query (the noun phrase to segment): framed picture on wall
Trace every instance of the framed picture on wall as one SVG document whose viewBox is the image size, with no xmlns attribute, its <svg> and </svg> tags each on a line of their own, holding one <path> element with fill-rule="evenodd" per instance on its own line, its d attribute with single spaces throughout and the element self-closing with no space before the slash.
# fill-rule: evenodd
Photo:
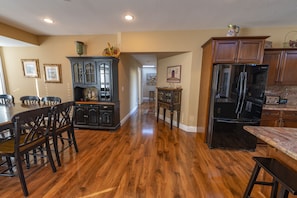
<svg viewBox="0 0 297 198">
<path fill-rule="evenodd" d="M 25 77 L 32 78 L 39 78 L 39 63 L 38 59 L 22 59 L 21 62 L 22 62 L 22 66 L 24 74 Z"/>
<path fill-rule="evenodd" d="M 157 79 L 156 73 L 147 73 L 146 85 L 147 84 L 149 86 L 155 86 L 156 84 L 156 77 Z"/>
<path fill-rule="evenodd" d="M 61 83 L 61 65 L 59 64 L 44 64 L 45 80 L 45 82 L 50 83 Z"/>
<path fill-rule="evenodd" d="M 168 66 L 167 69 L 167 82 L 170 83 L 180 83 L 181 81 L 181 65 L 178 65 L 174 66 Z"/>
</svg>

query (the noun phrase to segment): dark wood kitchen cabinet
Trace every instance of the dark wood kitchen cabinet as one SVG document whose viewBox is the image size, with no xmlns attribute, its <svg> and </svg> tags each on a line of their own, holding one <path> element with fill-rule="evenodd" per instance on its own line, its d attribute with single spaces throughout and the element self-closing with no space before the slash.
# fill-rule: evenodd
<svg viewBox="0 0 297 198">
<path fill-rule="evenodd" d="M 120 125 L 120 119 L 119 117 L 120 107 L 118 89 L 118 63 L 119 59 L 112 57 L 93 56 L 91 57 L 67 57 L 70 61 L 72 70 L 73 90 L 74 99 L 76 103 L 74 110 L 74 126 L 79 128 L 102 129 L 109 129 L 113 130 L 118 128 Z"/>
<path fill-rule="evenodd" d="M 243 63 L 256 64 L 262 64 L 264 54 L 264 50 L 265 40 L 269 36 L 254 36 L 250 37 L 213 37 L 209 39 L 206 43 L 202 45 L 203 50 L 202 59 L 202 63 L 200 85 L 200 89 L 198 109 L 198 114 L 197 127 L 199 132 L 204 132 L 205 135 L 204 138 L 206 141 L 207 135 L 207 130 L 209 114 L 209 109 L 211 89 L 211 84 L 213 68 L 214 64 L 239 64 Z"/>
<path fill-rule="evenodd" d="M 239 37 L 231 39 L 233 38 L 226 37 L 228 38 L 220 39 L 214 39 L 213 41 L 214 47 L 214 51 L 213 62 L 216 63 L 251 63 L 258 64 L 262 63 L 264 51 L 265 39 L 266 37 L 249 38 Z"/>
<path fill-rule="evenodd" d="M 267 110 L 263 109 L 262 112 L 260 125 L 263 126 L 282 127 L 289 127 L 296 128 L 297 126 L 297 111 L 276 110 Z"/>
<path fill-rule="evenodd" d="M 269 126 L 278 127 L 280 124 L 280 111 L 276 110 L 262 110 L 260 125 L 263 126 Z"/>
<path fill-rule="evenodd" d="M 297 70 L 297 50 L 295 49 L 270 48 L 272 49 L 265 49 L 263 63 L 269 65 L 267 86 L 268 85 L 297 85 L 297 80 L 296 76 Z"/>
<path fill-rule="evenodd" d="M 281 126 L 286 127 L 288 127 L 297 128 L 297 111 L 283 111 L 282 118 Z"/>
</svg>

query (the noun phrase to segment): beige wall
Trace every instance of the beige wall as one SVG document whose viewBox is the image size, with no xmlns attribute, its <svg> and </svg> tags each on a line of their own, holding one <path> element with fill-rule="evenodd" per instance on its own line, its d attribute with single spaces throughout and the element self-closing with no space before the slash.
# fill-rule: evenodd
<svg viewBox="0 0 297 198">
<path fill-rule="evenodd" d="M 165 81 L 159 79 L 163 76 L 167 66 L 181 64 L 182 68 L 181 85 L 183 89 L 183 97 L 181 126 L 188 131 L 196 131 L 200 80 L 202 46 L 210 37 L 221 36 L 225 36 L 227 29 L 212 30 L 173 31 L 161 32 L 125 32 L 114 35 L 105 35 L 40 37 L 40 46 L 34 47 L 4 47 L 2 53 L 7 80 L 7 84 L 9 85 L 8 92 L 14 94 L 17 98 L 23 95 L 36 94 L 36 89 L 39 90 L 40 95 L 60 95 L 63 100 L 67 100 L 72 99 L 70 64 L 66 57 L 76 55 L 74 41 L 79 40 L 87 43 L 87 55 L 101 55 L 102 51 L 109 41 L 112 45 L 117 44 L 120 48 L 122 52 L 119 68 L 119 82 L 121 106 L 121 119 L 137 107 L 137 67 L 140 66 L 128 53 L 139 52 L 180 52 L 183 54 L 158 60 L 158 81 L 157 86 L 168 86 Z M 272 36 L 266 40 L 273 41 L 273 47 L 282 47 L 285 36 L 289 31 L 296 30 L 297 27 L 275 27 L 267 28 L 241 29 L 240 35 L 245 36 L 250 36 L 264 35 Z M 43 64 L 47 63 L 62 64 L 63 83 L 59 84 L 44 83 Z M 37 79 L 29 79 L 24 77 L 22 72 L 20 59 L 39 59 L 40 66 L 41 78 Z M 295 41 L 297 36 L 293 34 Z"/>
<path fill-rule="evenodd" d="M 101 55 L 103 49 L 107 46 L 107 42 L 115 43 L 117 38 L 113 35 L 103 35 L 99 36 L 69 36 L 47 37 L 40 37 L 41 42 L 40 46 L 30 47 L 3 47 L 3 62 L 6 73 L 6 80 L 8 87 L 7 92 L 14 95 L 17 102 L 20 97 L 24 95 L 33 95 L 44 96 L 51 95 L 60 96 L 63 101 L 72 100 L 73 96 L 72 93 L 72 87 L 71 68 L 67 56 L 76 56 L 75 45 L 75 41 L 79 40 L 85 42 L 87 46 L 87 51 L 86 55 L 92 56 L 93 55 Z M 62 83 L 44 83 L 44 71 L 43 64 L 61 64 L 62 72 Z M 40 78 L 26 78 L 23 73 L 21 59 L 38 59 L 39 61 Z"/>
<path fill-rule="evenodd" d="M 132 112 L 138 105 L 138 73 L 138 67 L 139 67 L 143 66 L 133 59 L 131 55 L 123 53 L 120 57 L 119 68 L 119 84 L 120 106 L 120 116 L 121 120 L 126 119 L 130 112 Z"/>
<path fill-rule="evenodd" d="M 192 67 L 190 67 L 192 60 L 192 52 L 187 52 L 189 53 L 185 53 L 160 60 L 158 61 L 157 74 L 158 72 L 157 82 L 157 86 L 160 87 L 180 87 L 183 89 L 182 92 L 182 102 L 181 106 L 182 106 L 181 110 L 180 119 L 181 125 L 180 127 L 189 131 L 188 127 L 191 126 L 195 126 L 196 123 L 195 120 L 190 120 L 196 118 L 197 110 L 193 111 L 191 106 L 190 105 L 189 101 L 190 93 L 191 73 Z M 179 83 L 170 83 L 170 84 L 166 82 L 167 74 L 167 67 L 170 66 L 175 66 L 177 65 L 181 65 L 181 82 Z M 174 120 L 176 120 L 176 114 L 174 114 Z M 168 111 L 168 115 L 165 116 L 169 118 L 169 113 Z"/>
</svg>

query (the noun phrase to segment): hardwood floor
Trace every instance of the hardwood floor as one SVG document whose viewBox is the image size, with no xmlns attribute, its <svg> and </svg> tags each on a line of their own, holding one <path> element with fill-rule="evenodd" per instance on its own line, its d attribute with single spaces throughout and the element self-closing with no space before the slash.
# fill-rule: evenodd
<svg viewBox="0 0 297 198">
<path fill-rule="evenodd" d="M 241 197 L 244 191 L 253 168 L 254 162 L 251 157 L 265 154 L 265 147 L 258 147 L 255 152 L 209 149 L 202 139 L 202 134 L 190 133 L 174 127 L 171 131 L 168 123 L 164 124 L 161 119 L 158 124 L 154 115 L 154 108 L 146 103 L 117 131 L 75 130 L 79 150 L 77 154 L 73 148 L 65 150 L 61 158 L 62 166 L 57 168 L 57 172 L 53 173 L 48 163 L 37 170 L 33 167 L 25 172 L 30 197 L 41 197 L 50 198 L 54 197 L 73 198 L 113 197 L 126 198 L 143 197 L 152 198 L 224 198 Z M 18 177 L 0 177 L 0 197 L 23 197 Z M 256 187 L 253 193 L 253 197 L 259 197 Z"/>
</svg>

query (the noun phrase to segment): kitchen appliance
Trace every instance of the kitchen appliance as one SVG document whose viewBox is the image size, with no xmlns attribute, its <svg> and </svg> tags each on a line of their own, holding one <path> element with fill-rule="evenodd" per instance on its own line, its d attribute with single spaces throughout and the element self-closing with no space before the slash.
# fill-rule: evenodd
<svg viewBox="0 0 297 198">
<path fill-rule="evenodd" d="M 214 66 L 213 73 L 211 97 L 210 104 L 209 121 L 207 143 L 210 148 L 223 148 L 230 149 L 253 150 L 255 149 L 257 141 L 256 137 L 246 132 L 242 127 L 246 125 L 259 125 L 261 116 L 262 108 L 264 101 L 264 95 L 268 69 L 268 65 L 242 64 L 218 64 Z"/>
</svg>

